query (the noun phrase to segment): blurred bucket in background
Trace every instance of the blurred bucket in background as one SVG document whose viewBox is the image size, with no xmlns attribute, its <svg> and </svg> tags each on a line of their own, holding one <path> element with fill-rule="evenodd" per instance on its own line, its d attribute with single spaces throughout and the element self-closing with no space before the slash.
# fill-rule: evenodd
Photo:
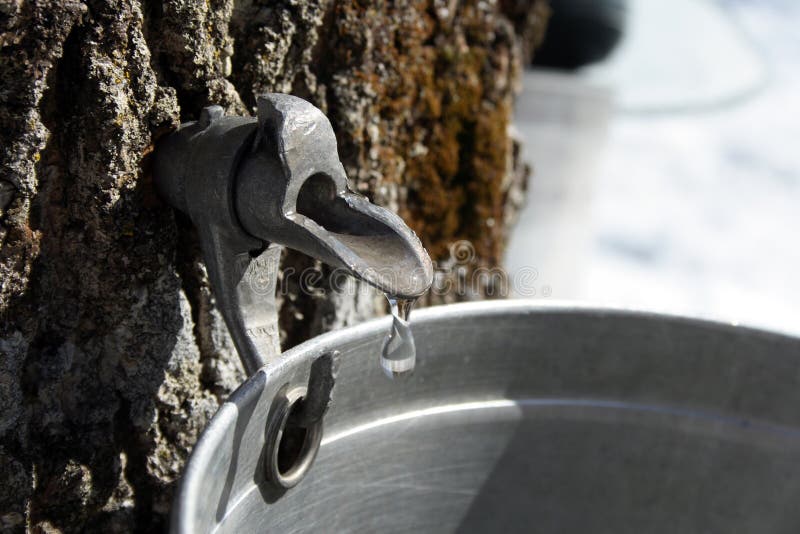
<svg viewBox="0 0 800 534">
<path fill-rule="evenodd" d="M 586 264 L 591 234 L 591 199 L 592 183 L 606 143 L 607 132 L 613 106 L 612 93 L 608 88 L 575 75 L 552 70 L 537 69 L 524 72 L 522 92 L 518 99 L 514 117 L 517 136 L 522 140 L 522 157 L 532 168 L 526 207 L 522 211 L 509 243 L 505 262 L 511 281 L 514 294 L 521 297 L 540 297 L 577 298 L 580 294 L 581 266 Z"/>
</svg>

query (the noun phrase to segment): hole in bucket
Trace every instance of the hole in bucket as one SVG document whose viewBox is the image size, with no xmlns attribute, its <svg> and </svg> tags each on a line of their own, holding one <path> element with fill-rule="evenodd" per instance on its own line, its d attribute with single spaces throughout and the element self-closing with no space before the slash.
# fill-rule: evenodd
<svg viewBox="0 0 800 534">
<path fill-rule="evenodd" d="M 308 435 L 308 430 L 296 424 L 303 407 L 303 399 L 298 399 L 292 405 L 278 445 L 277 460 L 278 473 L 283 476 L 289 475 L 295 467 L 302 462 L 303 453 L 307 448 L 306 443 Z"/>
</svg>

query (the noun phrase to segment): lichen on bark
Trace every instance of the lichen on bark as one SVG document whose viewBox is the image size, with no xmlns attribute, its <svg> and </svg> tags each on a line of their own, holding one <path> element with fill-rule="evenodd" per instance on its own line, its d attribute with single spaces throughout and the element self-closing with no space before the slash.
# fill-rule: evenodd
<svg viewBox="0 0 800 534">
<path fill-rule="evenodd" d="M 164 529 L 176 481 L 198 435 L 224 398 L 245 378 L 214 301 L 192 226 L 156 197 L 148 163 L 157 139 L 211 103 L 223 105 L 229 113 L 252 114 L 256 95 L 269 91 L 290 92 L 311 100 L 330 116 L 353 187 L 406 217 L 436 259 L 446 259 L 450 242 L 464 238 L 474 243 L 480 264 L 496 265 L 526 178 L 508 131 L 521 56 L 519 40 L 501 5 L 485 1 L 305 1 L 153 0 L 30 1 L 4 0 L 0 2 L 0 375 L 0 530 L 109 532 Z M 283 346 L 291 346 L 322 331 L 364 320 L 381 307 L 373 295 L 304 294 L 293 280 L 282 297 L 281 328 Z M 286 253 L 282 264 L 298 271 L 315 263 L 296 253 Z"/>
</svg>

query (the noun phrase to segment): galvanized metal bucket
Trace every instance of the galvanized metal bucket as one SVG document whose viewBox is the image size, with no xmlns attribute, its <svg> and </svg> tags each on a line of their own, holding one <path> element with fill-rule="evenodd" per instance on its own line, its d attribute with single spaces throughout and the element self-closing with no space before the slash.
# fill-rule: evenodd
<svg viewBox="0 0 800 534">
<path fill-rule="evenodd" d="M 179 533 L 222 532 L 670 532 L 800 532 L 800 339 L 736 326 L 650 314 L 513 301 L 450 306 L 416 311 L 412 323 L 419 357 L 415 374 L 403 383 L 387 380 L 377 361 L 389 319 L 320 336 L 288 352 L 244 383 L 213 419 L 192 454 L 175 501 L 172 530 Z M 338 350 L 339 367 L 332 405 L 321 427 L 286 446 L 269 442 L 307 382 L 312 361 Z M 304 479 L 293 487 L 292 476 L 313 462 Z M 288 479 L 285 491 L 275 491 L 275 473 Z M 321 436 L 321 445 L 314 461 L 315 443 Z"/>
</svg>

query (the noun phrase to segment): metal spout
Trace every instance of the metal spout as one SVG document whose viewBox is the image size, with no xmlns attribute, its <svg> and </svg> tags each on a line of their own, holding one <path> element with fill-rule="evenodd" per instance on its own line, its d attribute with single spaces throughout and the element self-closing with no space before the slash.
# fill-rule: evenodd
<svg viewBox="0 0 800 534">
<path fill-rule="evenodd" d="M 335 136 L 329 121 L 320 110 L 302 99 L 288 95 L 272 94 L 258 99 L 258 111 L 260 130 L 255 143 L 260 147 L 241 165 L 236 186 L 236 210 L 243 227 L 252 235 L 305 253 L 335 267 L 345 269 L 354 276 L 389 294 L 405 298 L 416 298 L 426 292 L 432 283 L 432 267 L 430 259 L 417 237 L 397 215 L 371 203 L 364 197 L 349 191 L 346 174 L 338 156 Z"/>
<path fill-rule="evenodd" d="M 372 204 L 364 197 L 349 190 L 345 172 L 338 156 L 336 139 L 329 121 L 319 109 L 302 99 L 284 94 L 269 94 L 258 98 L 258 118 L 226 117 L 219 106 L 206 107 L 198 121 L 184 124 L 160 143 L 156 151 L 155 176 L 157 187 L 173 206 L 187 213 L 199 230 L 215 295 L 248 373 L 252 373 L 280 353 L 274 296 L 281 246 L 295 249 L 345 271 L 390 295 L 407 299 L 418 298 L 430 288 L 433 275 L 432 263 L 418 238 L 396 214 Z"/>
</svg>

